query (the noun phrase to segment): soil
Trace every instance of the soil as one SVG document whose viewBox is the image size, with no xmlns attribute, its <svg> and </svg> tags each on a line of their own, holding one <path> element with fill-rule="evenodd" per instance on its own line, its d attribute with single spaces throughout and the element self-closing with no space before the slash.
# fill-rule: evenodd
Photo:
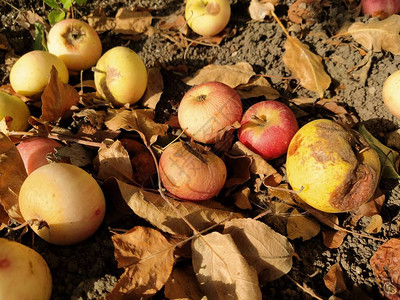
<svg viewBox="0 0 400 300">
<path fill-rule="evenodd" d="M 252 21 L 247 11 L 249 0 L 233 0 L 232 5 L 232 16 L 228 27 L 236 29 L 236 34 L 226 39 L 217 47 L 199 45 L 181 49 L 171 41 L 157 33 L 151 36 L 142 35 L 133 40 L 108 32 L 100 34 L 105 51 L 114 46 L 125 45 L 136 51 L 143 59 L 147 67 L 162 66 L 165 89 L 156 111 L 158 120 L 165 120 L 175 113 L 180 100 L 189 87 L 182 83 L 182 76 L 171 71 L 166 67 L 183 65 L 187 66 L 189 75 L 205 65 L 212 63 L 224 65 L 244 61 L 252 65 L 256 73 L 270 75 L 269 80 L 273 87 L 279 91 L 283 101 L 299 97 L 316 97 L 313 93 L 299 86 L 296 80 L 282 79 L 292 75 L 282 62 L 283 47 L 286 37 L 275 21 L 267 18 L 264 22 Z M 287 11 L 293 0 L 281 0 L 275 11 L 290 31 L 322 57 L 327 72 L 333 79 L 330 88 L 325 94 L 326 98 L 335 97 L 359 118 L 373 134 L 383 142 L 387 143 L 387 134 L 399 128 L 399 121 L 392 116 L 383 105 L 381 95 L 383 82 L 392 73 L 400 68 L 400 57 L 387 52 L 375 52 L 365 82 L 357 78 L 356 71 L 348 71 L 364 60 L 358 44 L 352 42 L 337 44 L 328 42 L 328 38 L 334 34 L 348 21 L 367 20 L 367 17 L 356 17 L 345 4 L 355 1 L 330 0 L 330 5 L 324 7 L 313 25 L 295 24 L 287 20 Z M 298 258 L 294 258 L 294 265 L 289 277 L 285 276 L 262 287 L 263 299 L 311 299 L 295 283 L 308 286 L 323 298 L 328 299 L 332 294 L 324 285 L 323 277 L 332 265 L 339 263 L 343 270 L 348 290 L 360 288 L 359 294 L 346 292 L 336 295 L 344 299 L 367 299 L 366 295 L 374 299 L 381 299 L 381 295 L 368 261 L 382 242 L 352 234 L 347 235 L 342 245 L 336 249 L 330 249 L 324 246 L 321 234 L 307 241 L 292 240 Z M 41 253 L 49 265 L 53 276 L 53 300 L 75 299 L 100 299 L 110 291 L 122 272 L 117 266 L 114 256 L 110 228 L 129 229 L 145 221 L 130 216 L 110 223 L 105 222 L 95 235 L 78 245 L 65 247 L 51 245 L 30 233 L 20 236 L 20 232 L 13 232 L 3 229 L 0 234 L 10 239 L 17 239 Z M 32 10 L 44 17 L 49 13 L 41 0 L 8 0 L 0 2 L 1 24 L 0 34 L 4 34 L 17 55 L 21 55 L 33 49 L 33 39 L 28 31 L 16 23 L 16 17 L 21 12 Z M 89 0 L 85 6 L 77 8 L 77 16 L 83 18 L 100 8 L 107 16 L 114 17 L 118 8 L 151 7 L 155 25 L 162 17 L 183 11 L 184 1 L 170 0 L 130 0 L 126 1 L 110 0 Z M 380 187 L 387 198 L 381 213 L 384 223 L 382 231 L 374 236 L 385 240 L 399 236 L 400 191 L 397 181 L 381 180 Z M 7 84 L 9 71 L 5 64 L 6 51 L 0 49 L 0 84 Z M 153 299 L 164 299 L 161 290 Z M 250 99 L 247 105 L 261 99 Z M 190 37 L 197 36 L 191 32 Z M 90 72 L 84 75 L 90 77 Z"/>
</svg>

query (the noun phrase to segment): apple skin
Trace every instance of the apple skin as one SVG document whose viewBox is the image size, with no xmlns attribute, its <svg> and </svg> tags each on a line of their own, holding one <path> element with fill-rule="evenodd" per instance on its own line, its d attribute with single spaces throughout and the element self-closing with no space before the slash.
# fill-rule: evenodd
<svg viewBox="0 0 400 300">
<path fill-rule="evenodd" d="M 280 102 L 271 100 L 259 102 L 253 105 L 245 112 L 241 121 L 241 127 L 238 131 L 238 135 L 239 141 L 251 150 L 263 157 L 266 160 L 274 159 L 285 154 L 292 138 L 298 129 L 298 124 L 295 116 L 288 106 Z"/>
<path fill-rule="evenodd" d="M 35 50 L 27 53 L 20 57 L 13 66 L 10 72 L 10 82 L 12 87 L 16 93 L 29 97 L 43 92 L 47 85 L 49 80 L 52 67 L 54 65 L 58 72 L 58 77 L 63 83 L 68 83 L 69 79 L 69 72 L 63 61 L 55 55 L 45 51 Z"/>
<path fill-rule="evenodd" d="M 185 7 L 185 18 L 189 27 L 195 32 L 200 35 L 207 36 L 213 36 L 221 32 L 226 26 L 230 20 L 231 12 L 230 4 L 229 0 L 188 0 Z"/>
<path fill-rule="evenodd" d="M 227 127 L 232 125 L 236 122 L 240 122 L 243 111 L 240 97 L 235 90 L 225 84 L 218 82 L 207 82 L 194 87 L 187 91 L 182 99 L 178 108 L 178 120 L 180 125 L 183 130 L 196 141 L 204 143 L 215 143 L 218 137 L 219 132 Z"/>
<path fill-rule="evenodd" d="M 8 240 L 0 237 L 0 299 L 15 300 L 27 299 L 38 300 L 50 300 L 52 289 L 52 277 L 48 265 L 42 256 L 34 250 L 17 242 Z"/>
<path fill-rule="evenodd" d="M 63 163 L 49 163 L 35 170 L 26 178 L 21 187 L 19 195 L 19 204 L 22 217 L 26 220 L 41 220 L 46 222 L 48 226 L 39 227 L 35 222 L 30 226 L 32 230 L 47 242 L 58 245 L 70 245 L 78 243 L 90 237 L 98 229 L 102 222 L 105 214 L 105 197 L 100 187 L 97 182 L 92 176 L 82 169 L 74 165 Z"/>
<path fill-rule="evenodd" d="M 129 48 L 121 46 L 117 46 L 109 50 L 101 56 L 96 65 L 94 77 L 96 89 L 102 98 L 117 105 L 134 104 L 143 96 L 147 86 L 147 70 L 144 63 L 138 54 Z"/>
<path fill-rule="evenodd" d="M 66 19 L 57 23 L 50 29 L 47 40 L 47 44 L 49 52 L 54 54 L 60 58 L 65 64 L 69 70 L 76 71 L 85 70 L 95 65 L 100 57 L 102 52 L 102 46 L 101 41 L 97 33 L 88 23 L 75 19 Z"/>
<path fill-rule="evenodd" d="M 400 86 L 400 70 L 398 70 L 390 75 L 385 81 L 383 85 L 382 92 L 382 98 L 385 105 L 388 109 L 395 117 L 400 118 L 400 92 L 399 94 Z"/>
<path fill-rule="evenodd" d="M 34 137 L 21 141 L 17 146 L 17 150 L 18 150 L 23 161 L 28 175 L 38 168 L 44 165 L 49 163 L 46 158 L 47 154 L 55 152 L 55 148 L 63 146 L 61 144 L 54 140 L 48 138 L 38 137 Z"/>
<path fill-rule="evenodd" d="M 29 127 L 28 121 L 31 115 L 28 107 L 23 100 L 15 96 L 0 91 L 0 120 L 7 116 L 12 117 L 13 119 L 9 129 L 16 131 L 24 131 Z"/>
</svg>

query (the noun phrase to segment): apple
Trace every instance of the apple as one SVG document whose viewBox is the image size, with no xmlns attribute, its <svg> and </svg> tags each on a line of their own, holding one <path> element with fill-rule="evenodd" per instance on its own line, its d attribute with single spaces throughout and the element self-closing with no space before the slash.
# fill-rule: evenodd
<svg viewBox="0 0 400 300">
<path fill-rule="evenodd" d="M 0 238 L 0 299 L 15 300 L 27 299 L 36 300 L 50 300 L 52 289 L 52 277 L 48 265 L 42 256 L 34 250 L 17 242 L 8 240 L 4 238 Z"/>
<path fill-rule="evenodd" d="M 221 32 L 225 28 L 228 23 L 230 19 L 231 11 L 230 4 L 229 0 L 187 0 L 185 8 L 185 18 L 189 27 L 195 32 L 200 35 L 207 36 L 213 36 Z"/>
<path fill-rule="evenodd" d="M 400 118 L 400 95 L 399 90 L 400 92 L 400 70 L 398 70 L 390 75 L 385 81 L 383 85 L 382 94 L 382 98 L 384 103 L 391 113 L 398 118 Z"/>
<path fill-rule="evenodd" d="M 75 19 L 65 19 L 55 24 L 50 30 L 47 39 L 47 45 L 49 52 L 59 57 L 65 64 L 69 70 L 76 71 L 85 70 L 95 65 L 100 57 L 102 52 L 102 45 L 99 37 L 96 31 L 87 23 L 83 21 Z"/>
<path fill-rule="evenodd" d="M 0 91 L 0 120 L 6 117 L 12 117 L 12 122 L 9 129 L 15 131 L 24 131 L 29 127 L 28 120 L 31 115 L 28 107 L 23 100 L 17 97 L 4 92 Z"/>
<path fill-rule="evenodd" d="M 34 232 L 49 243 L 60 245 L 70 245 L 78 243 L 88 238 L 98 229 L 102 222 L 105 214 L 105 200 L 103 192 L 97 182 L 92 176 L 82 169 L 71 164 L 61 163 L 50 163 L 38 168 L 29 175 L 22 184 L 19 195 L 19 204 L 22 217 L 26 220 L 33 220 L 30 226 Z"/>
<path fill-rule="evenodd" d="M 298 124 L 295 115 L 288 106 L 278 101 L 268 100 L 259 102 L 253 105 L 245 112 L 241 121 L 241 126 L 238 131 L 238 135 L 239 141 L 247 147 L 267 160 L 274 159 L 286 153 L 290 142 L 292 138 L 298 129 Z"/>
<path fill-rule="evenodd" d="M 181 127 L 185 132 L 195 140 L 204 143 L 215 143 L 220 133 L 228 127 L 232 125 L 236 122 L 240 122 L 243 110 L 240 97 L 234 89 L 223 83 L 217 82 L 207 82 L 194 87 L 187 91 L 182 99 L 178 108 L 178 120 Z"/>
<path fill-rule="evenodd" d="M 28 175 L 38 168 L 44 165 L 49 163 L 46 158 L 47 154 L 54 153 L 56 148 L 62 146 L 61 144 L 54 140 L 48 138 L 40 137 L 33 137 L 22 141 L 17 145 L 17 149 L 23 161 Z"/>
<path fill-rule="evenodd" d="M 117 46 L 109 50 L 101 56 L 96 65 L 94 77 L 96 89 L 102 98 L 117 105 L 134 104 L 143 96 L 147 86 L 147 70 L 144 63 L 138 54 L 129 48 L 121 46 Z"/>
<path fill-rule="evenodd" d="M 20 57 L 12 67 L 10 73 L 10 82 L 12 87 L 16 93 L 29 97 L 41 93 L 46 87 L 48 83 L 52 66 L 56 68 L 58 72 L 58 77 L 63 83 L 68 83 L 69 77 L 68 69 L 62 60 L 53 54 L 45 51 L 35 50 L 27 53 Z"/>
</svg>

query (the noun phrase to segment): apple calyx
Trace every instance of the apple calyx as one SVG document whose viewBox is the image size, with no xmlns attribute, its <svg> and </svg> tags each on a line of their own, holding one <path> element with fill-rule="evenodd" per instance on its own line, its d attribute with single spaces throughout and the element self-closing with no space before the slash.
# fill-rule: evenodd
<svg viewBox="0 0 400 300">
<path fill-rule="evenodd" d="M 206 5 L 207 14 L 208 13 L 210 15 L 218 15 L 220 11 L 220 7 L 218 3 L 216 2 L 211 2 Z"/>
<path fill-rule="evenodd" d="M 79 28 L 71 26 L 69 27 L 68 27 L 64 34 L 62 36 L 69 45 L 73 45 L 77 43 L 76 42 L 82 39 L 86 36 L 85 32 Z"/>
<path fill-rule="evenodd" d="M 207 96 L 208 95 L 202 94 L 196 97 L 197 102 L 204 102 L 206 100 Z"/>
</svg>

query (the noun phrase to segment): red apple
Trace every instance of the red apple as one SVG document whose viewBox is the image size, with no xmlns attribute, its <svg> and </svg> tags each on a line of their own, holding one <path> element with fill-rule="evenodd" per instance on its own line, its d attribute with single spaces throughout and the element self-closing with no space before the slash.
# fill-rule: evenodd
<svg viewBox="0 0 400 300">
<path fill-rule="evenodd" d="M 178 110 L 178 118 L 181 128 L 190 136 L 195 140 L 204 143 L 215 143 L 220 133 L 228 127 L 240 121 L 243 111 L 240 97 L 234 89 L 225 84 L 218 82 L 207 82 L 192 88 L 185 94 L 180 103 Z"/>
<path fill-rule="evenodd" d="M 288 106 L 278 101 L 267 100 L 255 104 L 248 109 L 243 116 L 241 123 L 241 127 L 238 132 L 238 137 L 241 143 L 248 147 L 251 150 L 263 157 L 264 159 L 269 160 L 276 158 L 286 153 L 290 142 L 292 138 L 298 129 L 298 124 L 295 116 Z"/>
<path fill-rule="evenodd" d="M 25 166 L 28 175 L 38 168 L 46 164 L 48 164 L 48 160 L 46 158 L 47 154 L 55 152 L 55 148 L 63 146 L 59 143 L 51 139 L 47 138 L 38 137 L 35 137 L 24 140 L 17 145 L 17 148 L 21 156 Z"/>
</svg>

